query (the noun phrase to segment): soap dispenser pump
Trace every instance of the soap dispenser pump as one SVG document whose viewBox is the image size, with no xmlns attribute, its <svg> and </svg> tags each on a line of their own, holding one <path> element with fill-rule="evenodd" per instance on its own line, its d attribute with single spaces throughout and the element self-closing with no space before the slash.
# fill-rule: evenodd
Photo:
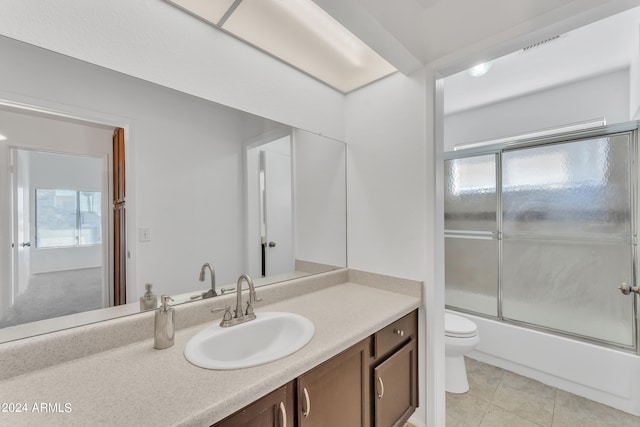
<svg viewBox="0 0 640 427">
<path fill-rule="evenodd" d="M 155 312 L 154 349 L 164 349 L 173 346 L 175 334 L 175 310 L 169 305 L 169 301 L 174 301 L 169 295 L 162 295 L 160 299 L 161 305 L 159 309 Z"/>
<path fill-rule="evenodd" d="M 146 283 L 145 286 L 146 291 L 142 297 L 140 297 L 140 310 L 142 311 L 151 310 L 157 308 L 158 303 L 158 299 L 156 295 L 152 291 L 152 283 Z"/>
</svg>

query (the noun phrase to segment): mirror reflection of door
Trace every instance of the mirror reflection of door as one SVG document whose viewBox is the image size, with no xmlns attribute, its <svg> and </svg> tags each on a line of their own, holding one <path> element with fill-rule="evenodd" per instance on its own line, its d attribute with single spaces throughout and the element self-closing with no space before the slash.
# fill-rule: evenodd
<svg viewBox="0 0 640 427">
<path fill-rule="evenodd" d="M 263 267 L 265 275 L 277 275 L 292 272 L 295 267 L 293 248 L 292 206 L 292 168 L 290 144 L 290 138 L 287 137 L 269 144 L 261 150 L 261 173 L 264 177 L 263 181 L 264 185 L 262 190 L 263 234 L 261 238 L 265 254 Z"/>
<path fill-rule="evenodd" d="M 12 110 L 0 112 L 0 129 L 8 138 L 0 143 L 0 156 L 3 180 L 1 205 L 3 212 L 0 234 L 2 264 L 7 269 L 0 276 L 0 328 L 23 324 L 105 307 L 113 304 L 112 274 L 110 270 L 112 224 L 110 177 L 113 127 L 83 123 L 76 120 Z"/>
<path fill-rule="evenodd" d="M 18 295 L 27 290 L 30 267 L 29 263 L 30 259 L 30 211 L 28 201 L 28 186 L 29 178 L 27 173 L 29 169 L 28 162 L 28 152 L 13 149 L 10 154 L 12 169 L 11 181 L 12 189 L 11 206 L 12 204 L 12 232 L 15 237 L 12 241 L 13 262 L 11 272 L 13 294 Z"/>
<path fill-rule="evenodd" d="M 248 162 L 249 168 L 255 168 L 256 172 L 249 171 L 249 178 L 255 186 L 249 185 L 249 198 L 255 197 L 257 201 L 256 209 L 249 208 L 250 215 L 254 215 L 259 225 L 257 229 L 249 227 L 250 233 L 255 229 L 257 236 L 250 236 L 249 243 L 253 253 L 260 252 L 260 256 L 251 257 L 250 273 L 259 276 L 272 276 L 295 272 L 295 266 L 293 228 L 293 183 L 291 137 L 287 136 L 248 150 Z M 254 182 L 250 176 L 258 177 Z"/>
</svg>

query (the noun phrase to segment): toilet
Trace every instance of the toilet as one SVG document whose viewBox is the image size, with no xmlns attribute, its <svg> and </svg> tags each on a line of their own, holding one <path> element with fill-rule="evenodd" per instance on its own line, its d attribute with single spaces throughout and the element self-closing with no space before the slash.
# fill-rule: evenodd
<svg viewBox="0 0 640 427">
<path fill-rule="evenodd" d="M 468 353 L 476 347 L 479 342 L 479 337 L 476 324 L 470 320 L 461 316 L 445 312 L 445 388 L 447 392 L 460 394 L 465 393 L 469 390 L 464 355 Z"/>
</svg>

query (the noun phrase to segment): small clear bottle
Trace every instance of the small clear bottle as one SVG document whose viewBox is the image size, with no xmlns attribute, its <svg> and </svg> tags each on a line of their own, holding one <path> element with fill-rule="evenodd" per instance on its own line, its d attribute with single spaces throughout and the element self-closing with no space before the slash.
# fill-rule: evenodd
<svg viewBox="0 0 640 427">
<path fill-rule="evenodd" d="M 158 305 L 158 297 L 151 292 L 152 284 L 148 282 L 145 286 L 146 291 L 142 297 L 140 297 L 140 311 L 144 311 L 156 309 Z"/>
</svg>

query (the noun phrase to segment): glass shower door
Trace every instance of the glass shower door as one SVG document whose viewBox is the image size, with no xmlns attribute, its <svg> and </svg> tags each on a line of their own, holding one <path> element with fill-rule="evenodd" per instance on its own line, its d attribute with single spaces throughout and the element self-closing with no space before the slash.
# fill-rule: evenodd
<svg viewBox="0 0 640 427">
<path fill-rule="evenodd" d="M 626 347 L 634 346 L 634 326 L 633 299 L 621 294 L 616 288 L 622 282 L 633 283 L 633 248 L 632 187 L 634 153 L 631 133 L 529 148 L 506 150 L 502 153 L 502 219 L 503 241 L 501 289 L 503 318 Z"/>
<path fill-rule="evenodd" d="M 445 161 L 445 181 L 447 185 L 445 193 L 445 301 L 447 306 L 497 317 L 498 274 L 499 254 L 497 235 L 497 154 L 490 154 Z"/>
</svg>

